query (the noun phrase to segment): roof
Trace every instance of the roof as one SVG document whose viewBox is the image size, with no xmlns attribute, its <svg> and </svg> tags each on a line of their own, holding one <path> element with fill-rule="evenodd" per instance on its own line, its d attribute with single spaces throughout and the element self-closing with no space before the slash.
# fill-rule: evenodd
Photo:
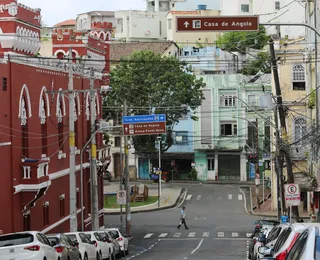
<svg viewBox="0 0 320 260">
<path fill-rule="evenodd" d="M 197 11 L 169 11 L 169 13 L 181 15 L 194 14 L 199 14 L 199 12 Z"/>
<path fill-rule="evenodd" d="M 110 50 L 111 60 L 116 61 L 121 59 L 121 58 L 130 56 L 134 51 L 139 51 L 150 50 L 156 53 L 162 54 L 165 50 L 166 50 L 173 44 L 177 46 L 178 47 L 175 42 L 169 41 L 165 41 L 167 42 L 134 42 L 120 43 L 118 42 L 114 43 L 110 42 Z"/>
<path fill-rule="evenodd" d="M 101 11 L 97 10 L 99 11 L 93 10 L 95 11 L 90 11 L 85 13 L 81 13 L 80 15 L 82 14 L 97 15 L 108 16 L 112 16 L 112 18 L 115 14 L 115 12 L 113 11 Z"/>
<path fill-rule="evenodd" d="M 54 27 L 65 26 L 72 26 L 76 24 L 76 20 L 74 19 L 68 19 L 70 20 L 66 20 L 55 25 L 54 26 Z"/>
</svg>

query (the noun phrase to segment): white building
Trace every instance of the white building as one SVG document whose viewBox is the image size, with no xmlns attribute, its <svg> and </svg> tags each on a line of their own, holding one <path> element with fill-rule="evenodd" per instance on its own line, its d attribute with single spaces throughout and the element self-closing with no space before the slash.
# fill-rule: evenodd
<svg viewBox="0 0 320 260">
<path fill-rule="evenodd" d="M 260 23 L 305 23 L 305 9 L 303 1 L 281 0 L 226 0 L 220 0 L 221 16 L 236 15 L 259 15 L 259 19 Z M 301 26 L 298 27 L 294 26 L 281 26 L 280 28 L 277 26 L 266 26 L 268 34 L 279 35 L 279 31 L 282 38 L 294 39 L 304 37 L 305 35 L 305 28 Z"/>
</svg>

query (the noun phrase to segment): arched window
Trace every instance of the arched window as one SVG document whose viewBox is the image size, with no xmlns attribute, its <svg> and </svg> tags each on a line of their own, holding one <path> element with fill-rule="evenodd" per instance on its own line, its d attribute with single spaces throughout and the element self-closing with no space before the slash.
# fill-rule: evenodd
<svg viewBox="0 0 320 260">
<path fill-rule="evenodd" d="M 44 97 L 42 95 L 41 100 L 41 104 L 40 102 L 41 110 L 41 116 L 42 114 L 41 121 L 41 130 L 42 152 L 43 155 L 47 155 L 47 122 L 46 117 L 47 113 L 46 108 L 46 102 Z"/>
<path fill-rule="evenodd" d="M 294 120 L 295 137 L 295 142 L 297 142 L 297 145 L 301 145 L 303 137 L 307 130 L 306 124 L 306 120 L 303 118 L 298 118 Z"/>
<path fill-rule="evenodd" d="M 301 64 L 294 64 L 292 70 L 292 80 L 293 90 L 305 90 L 305 77 L 306 79 L 305 73 L 305 69 L 303 65 Z"/>
<path fill-rule="evenodd" d="M 22 123 L 21 125 L 22 137 L 21 144 L 22 142 L 21 148 L 22 146 L 22 156 L 27 157 L 29 156 L 29 152 L 28 145 L 29 147 L 28 138 L 28 128 L 27 121 L 28 107 L 26 104 L 26 98 L 27 97 L 23 96 L 21 98 L 21 119 Z"/>
<path fill-rule="evenodd" d="M 64 139 L 63 130 L 64 126 L 63 125 L 63 106 L 62 95 L 59 95 L 60 100 L 59 102 L 59 106 L 58 115 L 59 113 L 58 120 L 58 138 L 59 150 L 63 150 L 63 143 Z"/>
</svg>

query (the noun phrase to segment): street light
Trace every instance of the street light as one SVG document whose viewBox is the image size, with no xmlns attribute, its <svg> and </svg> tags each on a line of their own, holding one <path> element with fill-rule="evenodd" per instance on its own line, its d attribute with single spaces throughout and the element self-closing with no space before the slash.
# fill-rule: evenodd
<svg viewBox="0 0 320 260">
<path fill-rule="evenodd" d="M 159 145 L 159 171 L 158 188 L 158 207 L 160 207 L 161 193 L 161 181 L 162 177 L 161 160 L 161 141 L 162 137 L 160 136 L 159 136 L 157 138 Z"/>
</svg>

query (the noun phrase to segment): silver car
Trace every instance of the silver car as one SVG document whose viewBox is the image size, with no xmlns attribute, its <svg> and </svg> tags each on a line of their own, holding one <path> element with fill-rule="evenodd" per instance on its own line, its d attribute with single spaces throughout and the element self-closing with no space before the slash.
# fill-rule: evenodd
<svg viewBox="0 0 320 260">
<path fill-rule="evenodd" d="M 114 259 L 118 258 L 117 259 L 121 258 L 122 254 L 121 250 L 120 245 L 116 238 L 111 232 L 105 231 L 97 231 L 104 240 L 105 241 L 112 245 L 113 252 L 112 257 Z"/>
<path fill-rule="evenodd" d="M 81 254 L 78 248 L 78 244 L 71 241 L 66 235 L 62 234 L 49 234 L 51 235 L 46 235 L 51 244 L 55 249 L 58 254 L 59 258 L 57 259 L 62 260 L 77 260 L 81 259 Z"/>
</svg>

